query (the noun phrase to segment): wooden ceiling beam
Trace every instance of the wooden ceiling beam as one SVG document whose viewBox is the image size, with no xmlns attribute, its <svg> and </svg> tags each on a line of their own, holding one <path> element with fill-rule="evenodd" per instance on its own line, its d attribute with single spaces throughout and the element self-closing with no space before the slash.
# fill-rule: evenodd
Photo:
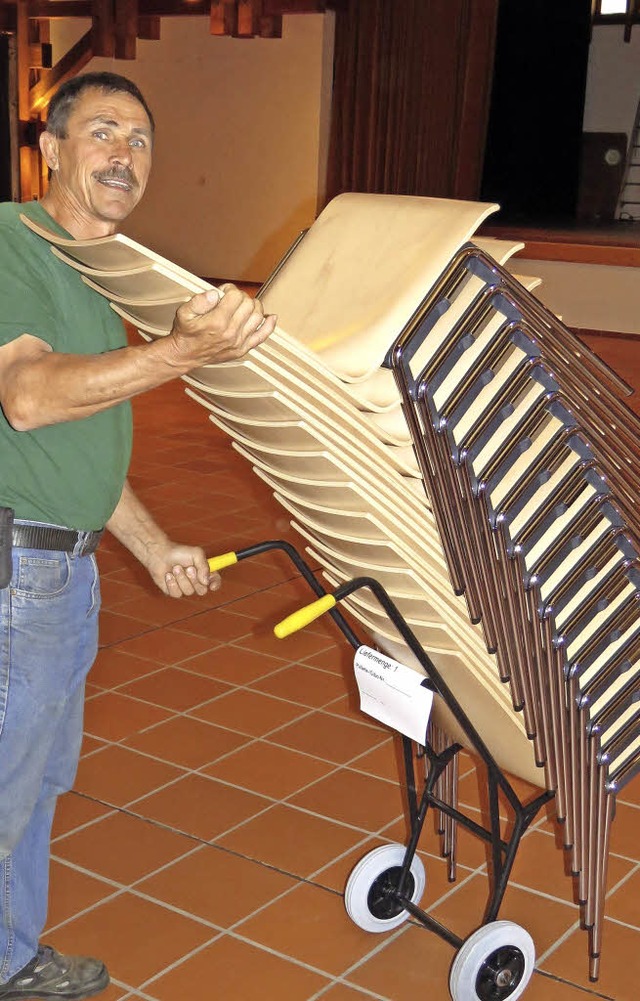
<svg viewBox="0 0 640 1001">
<path fill-rule="evenodd" d="M 15 33 L 16 29 L 16 7 L 5 4 L 0 4 L 0 31 L 6 32 Z"/>
<path fill-rule="evenodd" d="M 40 18 L 53 19 L 82 18 L 91 18 L 92 14 L 93 3 L 89 0 L 54 0 L 33 0 L 31 7 L 31 16 Z"/>
<path fill-rule="evenodd" d="M 237 6 L 238 0 L 139 0 L 139 15 L 160 17 L 169 16 L 195 16 L 208 14 L 210 8 L 226 6 L 233 7 Z M 49 19 L 92 18 L 94 4 L 100 0 L 32 0 L 29 16 Z M 262 0 L 263 17 L 279 17 L 285 14 L 322 13 L 340 4 L 343 0 Z M 4 3 L 0 0 L 0 27 L 10 31 L 15 25 L 15 5 L 11 3 Z"/>
<path fill-rule="evenodd" d="M 324 13 L 330 5 L 326 0 L 264 0 L 263 4 L 265 16 L 274 16 L 286 14 L 319 13 Z"/>
<path fill-rule="evenodd" d="M 221 0 L 210 0 L 139 0 L 139 11 L 141 16 L 195 16 L 208 15 L 211 8 Z"/>
</svg>

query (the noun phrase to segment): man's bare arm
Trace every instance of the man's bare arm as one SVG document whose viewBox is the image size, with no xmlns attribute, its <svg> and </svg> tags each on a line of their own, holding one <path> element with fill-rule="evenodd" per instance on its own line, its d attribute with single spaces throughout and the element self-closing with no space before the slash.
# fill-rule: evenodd
<svg viewBox="0 0 640 1001">
<path fill-rule="evenodd" d="M 89 416 L 165 383 L 201 366 L 238 359 L 267 338 L 275 327 L 276 317 L 264 317 L 260 303 L 231 286 L 225 285 L 222 299 L 213 291 L 198 294 L 178 309 L 171 334 L 152 342 L 130 346 L 96 355 L 68 355 L 55 352 L 41 339 L 26 333 L 0 348 L 0 404 L 7 420 L 16 430 L 23 431 Z"/>
<path fill-rule="evenodd" d="M 197 594 L 202 595 L 209 590 L 217 590 L 221 584 L 219 574 L 210 572 L 205 554 L 201 548 L 173 542 L 154 520 L 151 514 L 126 481 L 118 504 L 106 527 L 145 567 L 160 590 L 172 597 Z"/>
</svg>

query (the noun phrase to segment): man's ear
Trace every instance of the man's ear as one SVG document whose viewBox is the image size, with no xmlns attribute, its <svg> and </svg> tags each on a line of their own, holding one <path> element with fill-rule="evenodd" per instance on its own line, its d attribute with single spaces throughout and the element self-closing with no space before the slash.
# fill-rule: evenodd
<svg viewBox="0 0 640 1001">
<path fill-rule="evenodd" d="M 58 169 L 59 161 L 59 149 L 58 138 L 51 132 L 45 130 L 40 134 L 39 141 L 40 150 L 49 170 L 54 171 Z"/>
</svg>

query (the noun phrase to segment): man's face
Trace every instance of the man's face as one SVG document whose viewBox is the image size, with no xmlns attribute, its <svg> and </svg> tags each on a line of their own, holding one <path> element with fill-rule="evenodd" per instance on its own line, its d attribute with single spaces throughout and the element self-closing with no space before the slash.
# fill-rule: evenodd
<svg viewBox="0 0 640 1001">
<path fill-rule="evenodd" d="M 48 133 L 43 151 L 55 178 L 55 199 L 81 228 L 98 224 L 112 231 L 126 218 L 141 198 L 146 186 L 151 166 L 152 134 L 149 118 L 141 104 L 126 92 L 109 93 L 90 87 L 79 96 L 69 116 L 66 139 L 55 138 Z"/>
</svg>

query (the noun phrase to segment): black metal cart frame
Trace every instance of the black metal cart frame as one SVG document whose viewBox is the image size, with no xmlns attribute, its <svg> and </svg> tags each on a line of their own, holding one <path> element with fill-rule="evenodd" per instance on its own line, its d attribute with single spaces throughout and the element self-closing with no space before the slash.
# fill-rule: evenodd
<svg viewBox="0 0 640 1001">
<path fill-rule="evenodd" d="M 410 870 L 430 807 L 441 812 L 490 845 L 490 891 L 482 921 L 482 925 L 496 921 L 521 840 L 540 811 L 553 797 L 554 792 L 546 791 L 530 802 L 523 803 L 454 695 L 385 590 L 376 579 L 368 577 L 355 578 L 328 592 L 295 547 L 284 540 L 268 541 L 244 548 L 212 564 L 215 569 L 274 550 L 280 550 L 288 557 L 318 599 L 330 598 L 332 606 L 360 589 L 369 589 L 425 672 L 428 685 L 445 703 L 486 768 L 488 788 L 489 827 L 485 828 L 436 794 L 437 783 L 448 766 L 463 748 L 459 743 L 450 744 L 444 751 L 437 752 L 426 735 L 422 757 L 427 760 L 426 775 L 422 790 L 418 788 L 412 741 L 402 734 L 403 754 L 410 826 L 410 835 L 401 867 L 391 872 L 371 891 L 382 916 L 406 911 L 420 923 L 459 950 L 465 941 L 410 900 Z M 486 998 L 509 998 L 520 965 L 513 951 L 502 949 L 481 966 L 487 986 Z M 308 623 L 327 610 L 340 631 L 355 651 L 363 644 L 339 610 L 325 604 L 317 611 L 311 612 L 316 601 L 309 608 Z M 511 832 L 506 840 L 502 837 L 499 809 L 499 792 L 503 793 L 511 811 Z"/>
</svg>

